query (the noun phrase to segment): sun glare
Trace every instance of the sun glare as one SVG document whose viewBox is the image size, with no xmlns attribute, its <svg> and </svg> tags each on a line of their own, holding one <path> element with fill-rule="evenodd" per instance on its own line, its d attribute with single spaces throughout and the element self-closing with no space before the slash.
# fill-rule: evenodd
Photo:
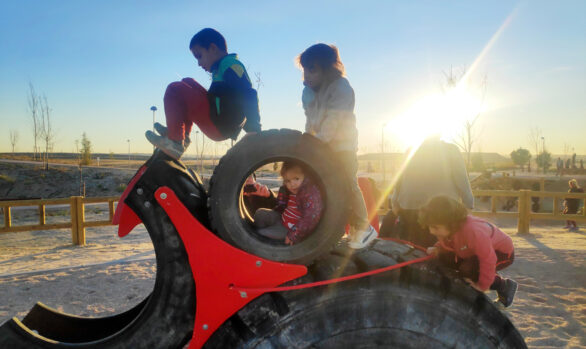
<svg viewBox="0 0 586 349">
<path fill-rule="evenodd" d="M 485 109 L 482 101 L 463 87 L 457 87 L 444 94 L 429 95 L 419 100 L 401 114 L 391 120 L 388 124 L 388 131 L 406 147 L 416 147 L 426 138 L 433 135 L 439 135 L 442 139 L 449 140 L 453 140 L 462 129 L 465 122 L 474 120 Z"/>
</svg>

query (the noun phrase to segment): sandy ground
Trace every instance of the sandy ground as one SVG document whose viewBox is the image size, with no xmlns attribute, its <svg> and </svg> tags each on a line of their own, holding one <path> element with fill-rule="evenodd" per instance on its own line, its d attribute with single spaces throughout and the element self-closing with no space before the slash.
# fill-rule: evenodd
<svg viewBox="0 0 586 349">
<path fill-rule="evenodd" d="M 144 227 L 140 226 L 123 240 L 117 237 L 115 227 L 87 228 L 87 247 L 72 246 L 69 230 L 8 233 L 0 234 L 0 324 L 13 316 L 21 319 L 37 300 L 59 310 L 82 316 L 104 316 L 123 311 L 133 306 L 149 294 L 153 287 L 156 267 L 152 245 Z M 504 310 L 524 336 L 530 348 L 586 348 L 586 235 L 584 231 L 568 232 L 552 221 L 548 225 L 532 226 L 532 234 L 525 236 L 516 235 L 514 222 L 499 222 L 506 232 L 512 235 L 516 248 L 516 262 L 502 274 L 515 279 L 521 284 L 513 307 Z"/>
</svg>

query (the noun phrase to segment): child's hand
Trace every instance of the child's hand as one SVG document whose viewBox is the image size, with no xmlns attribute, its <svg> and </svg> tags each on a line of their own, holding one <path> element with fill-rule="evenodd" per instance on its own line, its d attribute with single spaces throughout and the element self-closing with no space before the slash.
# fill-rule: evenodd
<svg viewBox="0 0 586 349">
<path fill-rule="evenodd" d="M 439 252 L 437 247 L 431 247 L 427 248 L 427 251 L 426 251 L 428 255 L 430 255 L 437 256 Z"/>
<path fill-rule="evenodd" d="M 293 245 L 293 241 L 291 241 L 287 236 L 285 239 L 285 244 L 291 246 Z"/>
<path fill-rule="evenodd" d="M 468 278 L 464 278 L 465 281 L 471 286 L 475 289 L 480 292 L 484 292 L 485 291 L 480 288 L 479 288 L 477 284 L 470 279 Z"/>
</svg>

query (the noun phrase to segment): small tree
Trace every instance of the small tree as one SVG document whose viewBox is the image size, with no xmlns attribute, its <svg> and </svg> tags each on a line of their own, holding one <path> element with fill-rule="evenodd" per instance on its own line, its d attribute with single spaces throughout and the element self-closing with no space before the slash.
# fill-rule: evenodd
<svg viewBox="0 0 586 349">
<path fill-rule="evenodd" d="M 536 162 L 538 166 L 538 168 L 543 168 L 543 170 L 544 174 L 545 174 L 547 170 L 548 170 L 552 163 L 551 153 L 544 151 L 536 157 Z"/>
<path fill-rule="evenodd" d="M 514 164 L 520 166 L 522 171 L 524 169 L 524 165 L 529 163 L 531 156 L 530 152 L 527 149 L 521 148 L 518 149 L 511 152 L 510 156 Z"/>
<path fill-rule="evenodd" d="M 32 125 L 33 137 L 34 144 L 33 151 L 33 160 L 36 160 L 36 156 L 38 151 L 38 147 L 37 142 L 39 138 L 41 130 L 40 119 L 40 99 L 35 90 L 32 82 L 29 82 L 29 90 L 27 99 L 28 107 L 30 113 Z"/>
<path fill-rule="evenodd" d="M 16 152 L 15 151 L 15 147 L 18 140 L 18 135 L 19 137 L 18 131 L 14 130 L 10 130 L 9 133 L 9 137 L 12 150 L 12 153 Z"/>
<path fill-rule="evenodd" d="M 49 169 L 48 168 L 48 154 L 52 149 L 54 141 L 55 134 L 51 122 L 51 110 L 48 104 L 46 96 L 43 96 L 43 98 L 39 99 L 40 105 L 40 137 L 44 144 L 45 148 L 43 159 L 45 170 Z"/>
<path fill-rule="evenodd" d="M 539 154 L 540 152 L 539 153 L 540 144 L 542 136 L 542 132 L 540 128 L 536 126 L 534 126 L 529 130 L 528 139 L 530 144 L 535 150 L 535 154 Z"/>
<path fill-rule="evenodd" d="M 85 131 L 82 135 L 81 146 L 81 164 L 84 165 L 89 165 L 91 162 L 92 147 L 91 142 L 87 137 Z"/>
</svg>

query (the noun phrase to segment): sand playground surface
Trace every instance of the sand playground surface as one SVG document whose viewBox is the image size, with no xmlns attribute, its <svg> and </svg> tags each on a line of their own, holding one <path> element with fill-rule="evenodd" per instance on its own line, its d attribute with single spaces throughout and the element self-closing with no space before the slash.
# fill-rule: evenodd
<svg viewBox="0 0 586 349">
<path fill-rule="evenodd" d="M 14 316 L 21 320 L 37 301 L 64 312 L 82 316 L 97 317 L 111 315 L 131 308 L 147 296 L 153 288 L 156 269 L 155 257 L 151 241 L 144 227 L 140 225 L 125 238 L 118 238 L 115 227 L 87 228 L 87 246 L 72 246 L 70 230 L 54 230 L 0 234 L 0 324 Z M 515 303 L 504 311 L 522 334 L 530 348 L 586 348 L 586 230 L 569 232 L 562 228 L 563 222 L 549 222 L 543 225 L 532 225 L 530 235 L 517 235 L 515 222 L 495 222 L 513 237 L 516 249 L 516 259 L 513 265 L 502 272 L 503 276 L 513 278 L 519 282 L 519 288 Z"/>
</svg>

